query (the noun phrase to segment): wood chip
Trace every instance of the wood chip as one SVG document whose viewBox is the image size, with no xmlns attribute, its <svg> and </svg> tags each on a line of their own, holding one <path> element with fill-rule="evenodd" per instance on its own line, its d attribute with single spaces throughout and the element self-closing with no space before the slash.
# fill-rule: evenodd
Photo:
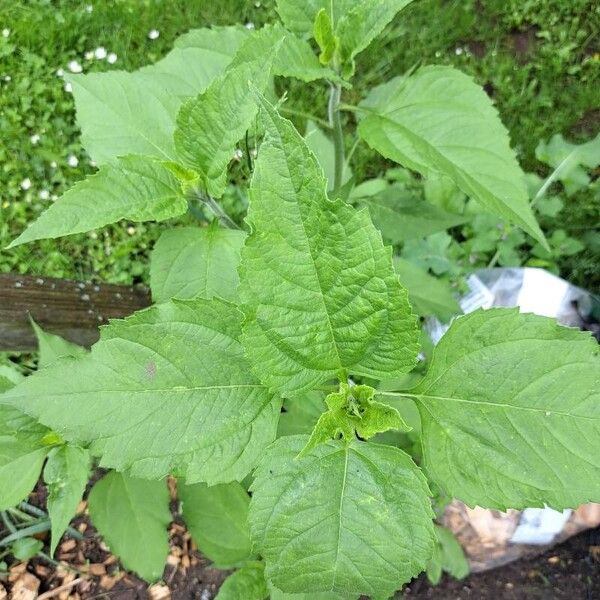
<svg viewBox="0 0 600 600">
<path fill-rule="evenodd" d="M 6 590 L 2 584 L 1 582 L 0 584 L 0 600 L 6 600 L 7 598 L 7 594 Z"/>
<path fill-rule="evenodd" d="M 560 558 L 557 556 L 552 556 L 547 559 L 549 564 L 557 564 L 560 562 Z"/>
<path fill-rule="evenodd" d="M 178 557 L 171 554 L 167 556 L 167 564 L 171 566 L 176 567 L 179 565 L 180 561 Z"/>
<path fill-rule="evenodd" d="M 106 566 L 109 566 L 117 563 L 118 561 L 117 557 L 115 555 L 111 555 L 107 557 L 103 564 Z"/>
<path fill-rule="evenodd" d="M 22 574 L 26 571 L 27 567 L 27 563 L 23 562 L 14 565 L 10 567 L 8 580 L 12 583 L 16 581 L 20 576 Z"/>
<path fill-rule="evenodd" d="M 167 585 L 156 584 L 148 587 L 148 593 L 150 600 L 170 600 L 171 596 L 171 592 Z"/>
<path fill-rule="evenodd" d="M 80 533 L 84 533 L 87 529 L 88 525 L 86 522 L 83 522 L 78 525 L 77 529 Z"/>
<path fill-rule="evenodd" d="M 106 568 L 104 564 L 92 564 L 90 565 L 89 566 L 89 571 L 92 575 L 97 576 L 102 576 L 106 574 Z"/>
<path fill-rule="evenodd" d="M 48 577 L 49 576 L 51 571 L 50 568 L 40 564 L 35 565 L 35 574 L 44 579 Z"/>
<path fill-rule="evenodd" d="M 118 578 L 109 576 L 110 575 L 106 575 L 100 578 L 100 585 L 102 589 L 106 590 L 110 590 L 115 586 L 118 581 Z"/>
<path fill-rule="evenodd" d="M 184 569 L 188 569 L 190 566 L 190 559 L 188 555 L 183 555 L 181 561 L 182 566 Z"/>
<path fill-rule="evenodd" d="M 82 500 L 78 505 L 76 511 L 76 515 L 80 515 L 85 513 L 87 509 L 87 501 Z"/>
<path fill-rule="evenodd" d="M 14 582 L 11 595 L 11 600 L 35 600 L 38 596 L 38 592 L 40 584 L 40 580 L 32 574 L 28 572 L 23 572 L 15 582 Z"/>
<path fill-rule="evenodd" d="M 62 552 L 70 552 L 76 548 L 76 540 L 72 539 L 69 539 L 60 544 L 60 548 Z"/>
</svg>

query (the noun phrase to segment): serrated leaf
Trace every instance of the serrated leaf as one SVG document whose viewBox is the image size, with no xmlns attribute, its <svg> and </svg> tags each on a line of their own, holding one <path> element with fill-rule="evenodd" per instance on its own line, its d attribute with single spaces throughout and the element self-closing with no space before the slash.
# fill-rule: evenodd
<svg viewBox="0 0 600 600">
<path fill-rule="evenodd" d="M 394 258 L 394 265 L 401 282 L 408 291 L 410 302 L 418 314 L 422 316 L 435 315 L 444 322 L 448 322 L 453 317 L 463 312 L 448 282 L 432 276 L 414 264 L 402 258 Z"/>
<path fill-rule="evenodd" d="M 49 455 L 43 473 L 44 481 L 48 490 L 47 506 L 51 524 L 51 536 L 50 555 L 53 556 L 60 539 L 74 516 L 86 486 L 90 468 L 90 458 L 87 450 L 76 446 L 63 445 L 52 450 Z"/>
<path fill-rule="evenodd" d="M 97 173 L 77 183 L 52 205 L 16 239 L 7 247 L 9 248 L 40 239 L 54 238 L 77 233 L 86 232 L 122 220 L 138 221 L 153 220 L 159 221 L 175 217 L 187 211 L 187 202 L 180 183 L 168 167 L 162 162 L 149 157 L 132 155 L 120 158 L 116 164 L 102 166 Z"/>
<path fill-rule="evenodd" d="M 90 518 L 107 544 L 127 569 L 134 571 L 147 581 L 152 582 L 161 578 L 169 550 L 167 527 L 172 520 L 169 508 L 169 495 L 165 481 L 150 481 L 133 478 L 124 473 L 110 472 L 94 485 L 88 499 Z"/>
<path fill-rule="evenodd" d="M 410 77 L 399 77 L 372 90 L 361 106 L 367 113 L 359 125 L 359 133 L 368 144 L 383 155 L 426 176 L 444 174 L 451 178 L 463 192 L 473 197 L 489 211 L 520 226 L 542 244 L 546 243 L 528 203 L 528 196 L 523 174 L 510 147 L 508 135 L 487 95 L 470 77 L 451 67 L 429 66 L 420 69 Z"/>
<path fill-rule="evenodd" d="M 77 114 L 77 119 L 82 131 L 82 143 L 93 160 L 100 165 L 115 161 L 117 157 L 129 154 L 145 154 L 168 160 L 176 160 L 173 136 L 176 115 L 184 99 L 196 95 L 206 88 L 228 65 L 241 41 L 236 28 L 201 29 L 182 37 L 176 44 L 177 48 L 155 64 L 131 73 L 119 71 L 81 75 L 68 75 L 68 81 L 72 84 Z"/>
<path fill-rule="evenodd" d="M 257 374 L 268 386 L 291 393 L 305 390 L 334 377 L 352 373 L 381 378 L 408 371 L 413 367 L 418 349 L 416 326 L 405 292 L 393 271 L 390 249 L 384 247 L 380 236 L 364 211 L 357 211 L 340 200 L 327 200 L 325 178 L 315 158 L 290 122 L 280 117 L 266 100 L 260 99 L 267 133 L 259 152 L 251 185 L 248 219 L 252 231 L 242 250 L 239 293 L 246 317 L 242 342 Z"/>
<path fill-rule="evenodd" d="M 89 355 L 79 359 L 65 358 L 27 378 L 22 384 L 0 396 L 0 403 L 18 406 L 58 431 L 69 441 L 90 446 L 91 455 L 101 457 L 100 465 L 121 470 L 130 469 L 134 477 L 160 478 L 170 473 L 186 478 L 190 484 L 201 480 L 210 484 L 242 479 L 254 465 L 265 447 L 274 439 L 281 405 L 253 376 L 238 339 L 242 316 L 235 307 L 219 299 L 173 300 L 140 312 L 122 321 L 115 321 L 102 329 L 101 338 Z"/>
<path fill-rule="evenodd" d="M 327 190 L 332 192 L 334 183 L 335 164 L 334 149 L 334 144 L 318 126 L 311 121 L 308 121 L 305 136 L 305 140 L 308 147 L 314 154 L 322 168 L 327 181 Z M 352 176 L 352 171 L 349 165 L 345 163 L 342 175 L 342 184 L 348 183 Z"/>
<path fill-rule="evenodd" d="M 264 29 L 245 39 L 233 60 L 224 73 L 211 84 L 207 90 L 184 104 L 177 117 L 177 126 L 174 136 L 178 156 L 186 165 L 199 173 L 206 191 L 212 196 L 221 197 L 226 185 L 227 166 L 232 159 L 236 143 L 241 139 L 257 114 L 258 108 L 249 86 L 249 80 L 260 90 L 264 90 L 269 82 L 273 59 L 284 37 L 284 33 L 276 40 L 270 29 Z"/>
<path fill-rule="evenodd" d="M 240 259 L 240 251 L 246 235 L 243 231 L 221 228 L 214 224 L 206 228 L 180 228 L 168 230 L 163 233 L 154 247 L 151 257 L 150 277 L 153 300 L 158 303 L 175 297 L 184 299 L 198 297 L 209 299 L 216 295 L 231 302 L 236 300 L 239 281 L 237 270 Z"/>
<path fill-rule="evenodd" d="M 220 588 L 215 600 L 264 600 L 269 597 L 269 591 L 266 584 L 264 574 L 264 565 L 259 562 L 246 565 L 227 577 Z"/>
<path fill-rule="evenodd" d="M 375 226 L 380 230 L 384 238 L 394 244 L 398 244 L 407 240 L 425 237 L 461 224 L 468 220 L 466 216 L 450 213 L 423 200 L 400 186 L 389 186 L 386 190 L 370 197 L 362 198 L 360 203 L 368 208 Z"/>
<path fill-rule="evenodd" d="M 30 321 L 35 333 L 38 343 L 39 358 L 38 367 L 42 369 L 63 356 L 71 356 L 75 357 L 85 355 L 86 349 L 59 336 L 45 331 L 30 317 Z"/>
<path fill-rule="evenodd" d="M 348 445 L 334 441 L 318 446 L 304 460 L 295 458 L 308 440 L 307 436 L 287 436 L 279 439 L 270 446 L 255 473 L 250 510 L 250 524 L 253 541 L 266 560 L 266 577 L 278 588 L 288 593 L 314 593 L 331 592 L 354 598 L 361 594 L 386 598 L 426 567 L 433 549 L 434 535 L 428 488 L 423 475 L 407 454 L 394 447 L 354 441 Z"/>
<path fill-rule="evenodd" d="M 14 506 L 27 497 L 38 480 L 44 461 L 50 448 L 44 444 L 43 440 L 48 430 L 15 408 L 2 405 L 3 394 L 0 398 L 0 421 L 2 428 L 0 435 L 0 510 L 5 510 Z"/>
<path fill-rule="evenodd" d="M 277 433 L 278 437 L 290 435 L 305 434 L 311 433 L 319 418 L 326 408 L 324 401 L 325 393 L 313 390 L 301 395 L 291 398 L 284 399 L 284 409 L 280 417 Z"/>
<path fill-rule="evenodd" d="M 560 326 L 552 319 L 520 313 L 515 309 L 480 310 L 455 320 L 436 348 L 427 375 L 409 395 L 416 399 L 421 414 L 424 466 L 431 479 L 448 495 L 462 500 L 468 504 L 500 509 L 533 507 L 547 505 L 560 509 L 600 499 L 600 466 L 594 457 L 600 454 L 600 366 L 598 345 L 589 334 Z"/>
<path fill-rule="evenodd" d="M 186 485 L 182 484 L 178 485 L 178 495 L 182 503 L 182 515 L 190 532 L 200 551 L 220 568 L 231 568 L 252 557 L 248 518 L 249 496 L 244 488 L 237 482 L 209 486 L 205 484 Z"/>
</svg>

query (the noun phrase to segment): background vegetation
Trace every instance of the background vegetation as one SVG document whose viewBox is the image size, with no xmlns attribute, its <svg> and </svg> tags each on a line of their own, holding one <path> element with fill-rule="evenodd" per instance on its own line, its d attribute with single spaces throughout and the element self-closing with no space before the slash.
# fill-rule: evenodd
<svg viewBox="0 0 600 600">
<path fill-rule="evenodd" d="M 248 23 L 257 27 L 275 18 L 274 0 L 108 0 L 84 2 L 72 0 L 0 0 L 0 164 L 0 243 L 2 247 L 75 181 L 94 170 L 80 144 L 72 97 L 59 73 L 81 66 L 84 72 L 114 69 L 133 69 L 158 59 L 171 49 L 174 38 L 189 29 L 216 24 Z M 572 142 L 588 141 L 600 130 L 600 4 L 593 0 L 415 0 L 358 60 L 358 84 L 344 100 L 355 104 L 366 88 L 422 63 L 452 64 L 473 75 L 496 102 L 524 168 L 545 178 L 551 169 L 536 159 L 537 144 L 559 132 Z M 56 241 L 43 241 L 0 253 L 0 272 L 17 272 L 118 282 L 147 281 L 148 253 L 160 231 L 160 225 L 123 223 L 97 231 Z M 561 200 L 566 204 L 559 216 L 544 215 L 543 224 L 547 233 L 561 227 L 586 248 L 569 256 L 569 244 L 557 239 L 557 257 L 561 275 L 588 289 L 599 289 L 600 235 L 600 192 L 597 183 Z M 310 87 L 292 85 L 288 107 L 324 118 L 327 90 L 321 83 Z M 363 145 L 357 148 L 353 158 L 353 171 L 359 179 L 381 175 L 389 165 Z"/>
</svg>

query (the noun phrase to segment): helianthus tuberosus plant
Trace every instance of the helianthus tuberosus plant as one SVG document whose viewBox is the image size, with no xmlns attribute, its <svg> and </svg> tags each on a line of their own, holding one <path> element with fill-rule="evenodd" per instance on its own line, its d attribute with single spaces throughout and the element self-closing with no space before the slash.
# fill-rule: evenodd
<svg viewBox="0 0 600 600">
<path fill-rule="evenodd" d="M 598 348 L 590 336 L 547 319 L 509 309 L 480 310 L 455 320 L 410 388 L 402 384 L 419 363 L 419 322 L 368 207 L 355 208 L 349 163 L 345 159 L 340 109 L 356 113 L 360 139 L 388 158 L 426 177 L 449 181 L 489 211 L 546 243 L 529 206 L 523 176 L 492 102 L 470 78 L 451 67 L 425 66 L 373 89 L 358 106 L 344 106 L 340 99 L 355 77 L 354 59 L 409 1 L 278 0 L 280 23 L 252 32 L 237 27 L 197 30 L 183 36 L 165 59 L 133 73 L 118 72 L 71 77 L 85 147 L 99 166 L 98 173 L 75 185 L 12 244 L 85 231 L 120 220 L 167 220 L 199 207 L 216 215 L 210 226 L 167 229 L 154 250 L 151 273 L 155 306 L 103 327 L 100 341 L 82 355 L 39 333 L 56 350 L 37 373 L 14 385 L 7 380 L 0 407 L 5 426 L 0 442 L 0 509 L 25 497 L 42 469 L 55 499 L 54 547 L 79 499 L 92 461 L 111 471 L 93 487 L 89 500 L 92 519 L 124 564 L 149 579 L 160 578 L 167 551 L 168 495 L 164 478 L 176 476 L 183 515 L 200 549 L 219 566 L 241 568 L 226 580 L 219 597 L 247 599 L 388 597 L 427 567 L 440 570 L 442 549 L 452 546 L 433 521 L 432 494 L 499 509 L 549 505 L 558 509 L 600 498 L 600 405 Z M 287 109 L 274 93 L 273 76 L 326 81 L 330 87 L 329 120 L 334 156 L 318 161 L 307 140 L 282 115 Z M 225 210 L 229 167 L 239 143 L 250 174 L 247 215 L 242 226 Z M 427 234 L 461 222 L 440 208 L 420 202 Z M 384 207 L 403 223 L 403 206 Z M 410 438 L 415 458 L 398 446 Z M 419 223 L 413 207 L 407 207 L 409 222 Z M 21 479 L 7 479 L 18 469 Z"/>
</svg>

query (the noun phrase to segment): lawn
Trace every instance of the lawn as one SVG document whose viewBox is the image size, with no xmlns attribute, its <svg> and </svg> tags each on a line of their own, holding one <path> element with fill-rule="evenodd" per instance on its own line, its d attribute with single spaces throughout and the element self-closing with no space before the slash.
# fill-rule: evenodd
<svg viewBox="0 0 600 600">
<path fill-rule="evenodd" d="M 171 49 L 175 37 L 189 29 L 213 24 L 252 23 L 256 27 L 275 18 L 274 1 L 104 0 L 98 3 L 63 0 L 31 0 L 0 3 L 0 125 L 2 136 L 0 151 L 0 241 L 3 246 L 74 182 L 94 170 L 80 143 L 72 97 L 59 73 L 80 68 L 85 72 L 114 69 L 130 70 L 157 60 Z M 525 170 L 546 177 L 552 170 L 535 158 L 537 144 L 559 132 L 572 142 L 584 142 L 597 135 L 600 128 L 600 5 L 592 0 L 416 0 L 358 60 L 359 85 L 345 94 L 344 101 L 353 105 L 368 87 L 421 64 L 452 64 L 473 75 L 486 89 L 496 103 Z M 0 272 L 16 272 L 117 282 L 148 281 L 148 253 L 160 231 L 160 224 L 123 223 L 100 230 L 55 241 L 45 241 L 0 252 Z M 600 221 L 600 195 L 597 183 L 562 199 L 566 207 L 557 217 L 545 216 L 542 223 L 547 233 L 562 227 L 586 248 L 569 256 L 558 250 L 555 258 L 563 276 L 587 288 L 599 289 L 600 279 L 597 266 L 600 255 L 600 234 L 592 228 Z M 327 88 L 321 83 L 310 87 L 291 85 L 289 105 L 293 110 L 325 118 Z M 358 179 L 380 175 L 389 165 L 361 144 L 354 152 L 352 166 Z M 296 124 L 303 128 L 303 118 L 296 118 Z"/>
</svg>

